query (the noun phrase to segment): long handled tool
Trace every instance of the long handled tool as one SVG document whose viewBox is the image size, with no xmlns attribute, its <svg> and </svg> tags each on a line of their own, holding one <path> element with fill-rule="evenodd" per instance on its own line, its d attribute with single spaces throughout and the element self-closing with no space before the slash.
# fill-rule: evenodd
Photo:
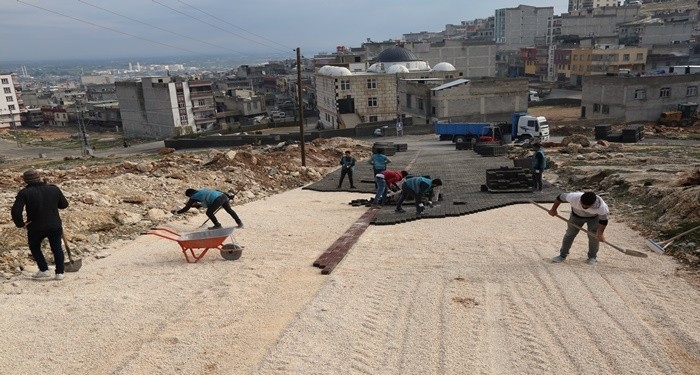
<svg viewBox="0 0 700 375">
<path fill-rule="evenodd" d="M 82 265 L 82 259 L 80 258 L 76 259 L 78 260 L 73 260 L 70 248 L 64 235 L 62 235 L 62 239 L 69 259 L 69 262 L 65 262 L 64 265 L 64 270 L 67 272 L 78 272 L 80 269 Z"/>
<path fill-rule="evenodd" d="M 604 243 L 621 252 L 627 255 L 638 257 L 648 257 L 647 254 L 639 251 L 621 248 L 606 241 Z M 582 227 L 575 224 L 558 214 L 555 216 L 576 228 L 585 232 L 590 236 L 595 238 L 597 237 L 596 233 L 587 230 Z M 549 213 L 549 209 L 531 200 L 530 202 Z"/>
<path fill-rule="evenodd" d="M 665 253 L 666 248 L 673 242 L 677 239 L 698 229 L 700 229 L 700 226 L 695 226 L 697 227 L 692 228 L 673 237 L 667 240 L 659 242 L 658 243 L 650 239 L 646 239 L 646 243 L 647 247 L 656 252 L 661 254 Z"/>
</svg>

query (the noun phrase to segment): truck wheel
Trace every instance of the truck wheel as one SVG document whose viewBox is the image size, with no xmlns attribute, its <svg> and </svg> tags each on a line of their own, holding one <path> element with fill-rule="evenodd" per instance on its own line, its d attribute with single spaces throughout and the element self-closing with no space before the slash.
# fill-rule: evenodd
<svg viewBox="0 0 700 375">
<path fill-rule="evenodd" d="M 669 124 L 669 126 L 674 127 L 678 127 L 678 122 L 676 121 L 671 121 Z"/>
<path fill-rule="evenodd" d="M 462 136 L 456 136 L 453 141 L 456 143 L 462 143 L 466 141 L 466 137 Z"/>
</svg>

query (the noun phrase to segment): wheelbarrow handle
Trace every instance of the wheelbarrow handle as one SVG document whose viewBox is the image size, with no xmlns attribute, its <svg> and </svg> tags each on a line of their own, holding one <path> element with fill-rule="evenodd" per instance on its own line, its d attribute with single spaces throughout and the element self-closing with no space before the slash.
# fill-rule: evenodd
<svg viewBox="0 0 700 375">
<path fill-rule="evenodd" d="M 152 228 L 148 231 L 146 232 L 142 232 L 142 234 L 147 235 L 153 235 L 170 240 L 174 241 L 178 241 L 180 234 L 169 229 L 168 228 L 156 227 L 157 228 Z"/>
</svg>

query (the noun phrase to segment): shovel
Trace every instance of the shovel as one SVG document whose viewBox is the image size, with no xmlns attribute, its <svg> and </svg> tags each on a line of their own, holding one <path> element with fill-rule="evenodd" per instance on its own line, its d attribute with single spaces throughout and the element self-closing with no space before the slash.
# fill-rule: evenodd
<svg viewBox="0 0 700 375">
<path fill-rule="evenodd" d="M 679 234 L 667 240 L 659 242 L 658 243 L 650 239 L 646 239 L 646 243 L 647 247 L 656 252 L 661 254 L 665 253 L 666 248 L 677 239 L 698 229 L 700 229 L 700 225 Z"/>
<path fill-rule="evenodd" d="M 604 243 L 621 252 L 627 255 L 638 257 L 649 257 L 646 253 L 634 250 L 626 249 L 616 246 L 606 241 Z M 590 236 L 594 238 L 597 237 L 596 233 L 587 230 L 582 227 L 575 224 L 558 214 L 555 216 L 568 223 L 568 224 L 585 232 Z M 531 203 L 544 210 L 550 212 L 547 208 L 531 200 L 530 201 Z"/>
<path fill-rule="evenodd" d="M 82 262 L 81 258 L 76 259 L 78 260 L 73 260 L 70 248 L 68 244 L 64 235 L 62 235 L 62 239 L 69 259 L 69 261 L 64 263 L 64 270 L 67 272 L 78 272 L 82 266 Z"/>
</svg>

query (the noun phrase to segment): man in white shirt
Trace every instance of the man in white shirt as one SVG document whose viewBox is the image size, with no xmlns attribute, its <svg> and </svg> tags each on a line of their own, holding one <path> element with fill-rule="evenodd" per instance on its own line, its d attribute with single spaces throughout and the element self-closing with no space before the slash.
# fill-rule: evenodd
<svg viewBox="0 0 700 375">
<path fill-rule="evenodd" d="M 608 222 L 609 209 L 603 199 L 592 192 L 574 192 L 570 193 L 562 193 L 556 199 L 548 213 L 552 216 L 557 216 L 557 210 L 560 204 L 565 202 L 570 204 L 571 208 L 571 212 L 568 221 L 582 228 L 585 223 L 590 232 L 596 233 L 596 237 L 588 235 L 589 243 L 588 258 L 587 263 L 591 265 L 595 264 L 600 241 L 605 243 L 604 232 Z M 568 225 L 562 243 L 559 256 L 554 257 L 552 261 L 556 263 L 560 263 L 564 261 L 568 255 L 574 239 L 581 230 L 572 225 Z"/>
</svg>

